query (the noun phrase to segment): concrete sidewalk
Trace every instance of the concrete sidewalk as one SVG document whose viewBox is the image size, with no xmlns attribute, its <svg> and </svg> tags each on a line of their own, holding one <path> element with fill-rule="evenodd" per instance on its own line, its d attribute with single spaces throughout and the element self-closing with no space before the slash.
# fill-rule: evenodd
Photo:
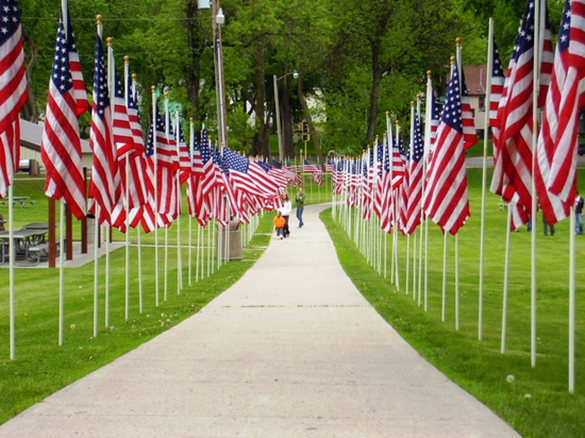
<svg viewBox="0 0 585 438">
<path fill-rule="evenodd" d="M 331 241 L 323 225 L 318 219 L 319 205 L 305 208 L 305 227 L 299 230 L 291 215 L 291 237 L 284 240 L 273 240 L 263 256 L 241 280 L 194 316 L 140 347 L 46 399 L 0 427 L 0 437 L 278 437 L 518 437 L 516 433 L 487 408 L 453 383 L 418 355 L 376 312 L 360 294 L 340 267 Z"/>
</svg>

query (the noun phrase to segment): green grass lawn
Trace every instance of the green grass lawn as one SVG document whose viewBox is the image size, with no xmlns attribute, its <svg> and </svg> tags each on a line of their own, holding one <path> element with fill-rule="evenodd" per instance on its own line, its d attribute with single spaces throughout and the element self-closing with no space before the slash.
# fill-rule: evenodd
<svg viewBox="0 0 585 438">
<path fill-rule="evenodd" d="M 486 210 L 485 273 L 483 311 L 483 340 L 478 340 L 479 241 L 481 190 L 481 169 L 468 169 L 472 216 L 460 232 L 459 242 L 460 260 L 460 330 L 455 331 L 454 262 L 454 238 L 450 235 L 448 242 L 446 321 L 441 322 L 443 237 L 437 225 L 429 225 L 429 284 L 428 313 L 405 293 L 406 236 L 399 236 L 400 291 L 372 269 L 362 257 L 355 257 L 355 245 L 338 223 L 332 220 L 330 210 L 321 214 L 334 241 L 342 265 L 356 286 L 385 319 L 419 352 L 448 376 L 487 405 L 524 436 L 545 437 L 585 437 L 585 305 L 583 301 L 585 272 L 585 236 L 577 236 L 576 301 L 576 390 L 573 395 L 568 392 L 568 273 L 569 224 L 567 219 L 557 225 L 555 237 L 543 236 L 541 215 L 537 227 L 537 361 L 535 369 L 530 366 L 530 236 L 525 227 L 519 232 L 512 234 L 507 342 L 507 354 L 500 354 L 506 214 L 498 208 L 499 198 L 488 193 Z M 508 374 L 516 377 L 513 385 L 506 381 Z M 585 176 L 585 171 L 580 171 L 581 182 Z"/>
<path fill-rule="evenodd" d="M 23 410 L 63 387 L 131 350 L 197 312 L 211 300 L 234 283 L 254 264 L 268 244 L 272 227 L 272 215 L 263 215 L 255 235 L 243 251 L 243 260 L 224 264 L 210 276 L 195 283 L 195 268 L 192 274 L 193 284 L 189 287 L 187 271 L 188 248 L 183 247 L 183 288 L 179 296 L 177 292 L 177 276 L 176 247 L 169 250 L 168 296 L 164 301 L 161 275 L 160 306 L 155 306 L 154 273 L 154 248 L 145 245 L 142 249 L 143 267 L 143 312 L 139 313 L 137 251 L 135 246 L 131 248 L 130 297 L 130 318 L 125 321 L 124 274 L 124 249 L 111 253 L 109 324 L 105 327 L 104 293 L 104 261 L 100 259 L 99 331 L 97 337 L 93 337 L 93 300 L 94 264 L 90 263 L 84 267 L 65 270 L 65 299 L 64 346 L 58 346 L 58 269 L 17 269 L 15 273 L 15 290 L 16 360 L 9 360 L 9 292 L 8 269 L 0 269 L 0 424 Z M 34 208 L 15 209 L 15 227 L 29 222 L 47 220 L 47 199 L 42 195 L 43 181 L 18 179 L 15 185 L 15 194 L 39 199 Z M 176 241 L 176 225 L 169 232 L 169 241 Z M 184 214 L 182 233 L 185 237 L 188 233 L 187 220 Z M 80 229 L 78 221 L 74 221 L 77 237 Z M 150 235 L 142 241 L 152 242 L 154 238 Z M 124 239 L 122 233 L 115 233 L 115 238 Z M 161 249 L 160 254 L 162 267 L 163 253 Z M 6 216 L 7 206 L 1 212 Z M 133 242 L 137 235 L 133 232 Z"/>
</svg>

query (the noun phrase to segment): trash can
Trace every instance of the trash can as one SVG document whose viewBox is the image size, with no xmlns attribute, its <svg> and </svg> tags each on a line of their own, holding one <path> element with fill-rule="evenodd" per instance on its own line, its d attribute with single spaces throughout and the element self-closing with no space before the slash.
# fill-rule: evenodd
<svg viewBox="0 0 585 438">
<path fill-rule="evenodd" d="M 229 260 L 242 260 L 242 253 L 241 230 L 239 230 L 239 221 L 232 220 L 227 227 L 222 227 L 218 225 L 218 231 L 216 239 L 216 251 L 219 251 L 218 242 L 223 242 L 223 246 L 221 250 L 224 251 L 225 249 L 225 240 L 228 235 L 229 237 Z M 219 236 L 221 235 L 222 239 L 220 241 Z M 230 230 L 226 232 L 226 228 Z"/>
</svg>

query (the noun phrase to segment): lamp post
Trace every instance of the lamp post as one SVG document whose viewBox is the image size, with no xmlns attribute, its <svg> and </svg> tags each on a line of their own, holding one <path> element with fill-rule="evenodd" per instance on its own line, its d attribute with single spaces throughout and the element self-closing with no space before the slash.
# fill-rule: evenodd
<svg viewBox="0 0 585 438">
<path fill-rule="evenodd" d="M 280 112 L 278 90 L 278 81 L 292 74 L 294 79 L 298 79 L 298 73 L 296 70 L 279 77 L 273 74 L 273 80 L 275 100 L 275 116 L 277 128 L 277 133 L 279 153 L 279 158 L 282 163 L 283 161 L 284 155 L 282 138 L 281 131 Z"/>
<path fill-rule="evenodd" d="M 225 17 L 222 8 L 219 7 L 219 0 L 213 2 L 212 16 L 213 20 L 212 24 L 214 33 L 214 57 L 216 88 L 216 97 L 218 117 L 218 134 L 220 145 L 227 146 L 226 104 L 223 74 L 223 65 L 221 39 L 221 26 L 225 21 Z"/>
</svg>

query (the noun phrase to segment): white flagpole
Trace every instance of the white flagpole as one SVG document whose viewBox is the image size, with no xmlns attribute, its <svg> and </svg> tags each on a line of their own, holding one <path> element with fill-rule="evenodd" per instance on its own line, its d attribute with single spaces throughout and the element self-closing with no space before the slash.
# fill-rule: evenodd
<svg viewBox="0 0 585 438">
<path fill-rule="evenodd" d="M 100 206 L 96 203 L 95 207 L 94 230 L 94 298 L 93 321 L 93 337 L 98 337 L 98 324 L 99 314 L 98 310 L 99 300 L 99 271 L 98 248 L 99 224 Z M 100 38 L 102 38 L 103 32 L 103 25 L 101 19 L 101 15 L 97 15 L 97 33 Z M 108 296 L 106 292 L 105 299 L 105 321 L 107 321 L 109 316 L 109 311 L 108 307 L 109 305 Z"/>
<path fill-rule="evenodd" d="M 424 203 L 426 192 L 426 176 L 427 172 L 429 155 L 431 146 L 432 100 L 434 98 L 434 94 L 432 86 L 431 71 L 427 70 L 427 77 L 425 127 L 425 131 L 423 167 L 422 203 Z M 421 235 L 420 240 L 419 277 L 419 295 L 420 293 L 422 278 L 422 263 L 423 233 L 424 235 L 424 312 L 428 311 L 428 226 L 428 218 L 425 217 L 423 208 L 421 208 Z"/>
<path fill-rule="evenodd" d="M 137 226 L 137 253 L 138 265 L 139 299 L 139 313 L 143 313 L 143 295 L 142 272 L 142 262 L 141 239 L 141 230 L 140 226 Z M 131 90 L 134 100 L 136 100 L 136 75 L 132 75 L 132 90 Z"/>
<path fill-rule="evenodd" d="M 459 330 L 459 231 L 455 235 L 455 308 L 455 324 L 456 330 Z M 459 79 L 463 77 L 462 72 L 462 49 L 461 42 L 460 38 L 457 38 L 457 46 L 456 50 L 457 60 L 456 58 Z M 486 144 L 484 141 L 484 154 L 485 156 Z M 460 94 L 463 95 L 463 90 L 464 89 L 460 88 Z M 489 111 L 486 111 L 486 114 L 489 114 Z M 483 131 L 487 132 L 487 128 Z"/>
<path fill-rule="evenodd" d="M 151 85 L 153 112 L 152 126 L 153 132 L 154 181 L 155 201 L 155 225 L 154 229 L 155 237 L 155 304 L 158 308 L 160 302 L 159 295 L 159 272 L 160 268 L 159 257 L 159 243 L 158 232 L 160 216 L 159 208 L 158 185 L 158 167 L 157 146 L 156 123 L 158 107 L 157 109 L 156 87 Z"/>
<path fill-rule="evenodd" d="M 502 317 L 501 347 L 501 354 L 505 353 L 506 349 L 507 316 L 508 289 L 509 281 L 509 265 L 510 257 L 511 219 L 513 204 L 507 204 L 507 216 L 506 239 L 505 259 L 504 274 L 503 304 Z M 536 230 L 532 229 L 533 233 L 536 233 Z"/>
<path fill-rule="evenodd" d="M 422 254 L 423 232 L 423 227 L 422 204 L 421 207 L 421 219 L 419 229 L 420 227 L 419 240 L 419 250 L 418 254 L 419 262 L 419 271 L 418 296 L 418 306 L 420 307 L 422 304 L 422 300 L 421 279 L 420 274 L 422 270 Z M 414 252 L 413 267 L 413 289 L 416 288 L 416 263 L 417 251 L 416 242 L 417 230 L 415 227 L 415 239 L 413 251 Z M 417 94 L 417 116 L 420 121 L 421 113 L 421 101 L 420 94 Z M 421 183 L 421 190 L 424 186 L 424 172 L 423 174 L 423 179 Z M 425 198 L 421 193 L 421 204 Z M 423 160 L 423 172 L 424 170 L 424 158 Z M 413 294 L 416 293 L 414 289 L 413 290 Z"/>
<path fill-rule="evenodd" d="M 411 166 L 410 165 L 412 158 L 412 151 L 414 143 L 414 129 L 415 113 L 414 101 L 411 102 L 410 132 L 409 139 L 410 146 L 409 147 L 409 160 L 407 166 Z M 409 270 L 410 264 L 410 254 L 411 238 L 410 234 L 407 234 L 406 266 L 406 280 L 405 278 L 406 286 L 406 290 L 405 292 L 407 296 L 409 292 L 409 282 L 410 274 Z M 415 244 L 413 254 L 416 260 L 416 242 Z M 415 289 L 413 289 L 413 297 L 416 296 Z M 408 172 L 409 169 L 404 169 Z M 415 236 L 415 243 L 416 241 L 416 234 Z M 415 285 L 412 286 L 415 287 Z"/>
<path fill-rule="evenodd" d="M 65 224 L 65 202 L 60 202 L 60 244 L 59 267 L 59 340 L 58 344 L 59 346 L 63 345 L 64 310 L 64 261 L 65 257 L 64 254 L 65 246 L 64 248 Z"/>
<path fill-rule="evenodd" d="M 446 298 L 446 282 L 447 260 L 447 237 L 448 233 L 443 229 L 444 238 L 443 257 L 443 267 L 442 290 L 442 309 L 441 316 L 443 323 L 445 320 Z"/>
<path fill-rule="evenodd" d="M 479 278 L 478 301 L 478 340 L 482 340 L 483 322 L 483 290 L 484 286 L 485 236 L 485 211 L 487 184 L 487 156 L 489 136 L 489 127 L 492 77 L 493 73 L 492 69 L 493 63 L 493 39 L 494 25 L 492 17 L 489 18 L 488 35 L 487 77 L 486 86 L 484 129 L 484 143 L 482 169 L 482 187 L 481 210 L 480 241 L 480 255 Z"/>
<path fill-rule="evenodd" d="M 416 269 L 417 263 L 417 233 L 418 229 L 415 229 L 414 232 L 413 258 L 413 265 L 412 280 L 413 288 L 412 286 L 413 292 L 413 301 L 417 295 L 417 281 L 416 283 L 417 275 Z M 418 293 L 418 301 L 420 306 L 421 297 L 420 290 L 420 286 L 419 284 Z M 422 241 L 422 233 L 420 239 Z M 419 256 L 420 259 L 420 253 Z"/>
<path fill-rule="evenodd" d="M 394 264 L 396 272 L 396 284 L 398 292 L 400 288 L 399 265 L 398 260 L 398 226 L 399 204 L 399 188 L 398 186 L 395 192 L 394 207 L 395 214 L 394 217 L 394 250 L 393 248 L 394 256 Z M 398 149 L 398 144 L 400 132 L 400 128 L 399 121 L 397 120 L 395 121 L 396 127 L 396 144 Z"/>
<path fill-rule="evenodd" d="M 390 189 L 390 193 L 388 194 L 390 197 L 390 209 L 394 208 L 393 207 L 392 186 L 393 170 L 393 135 L 392 126 L 390 120 L 389 112 L 387 110 L 386 115 L 387 139 L 388 143 L 389 163 L 389 167 Z M 390 259 L 391 259 L 391 283 L 394 284 L 394 271 L 393 267 L 394 247 L 392 244 L 391 251 L 392 251 Z M 393 232 L 396 232 L 395 228 Z M 386 244 L 387 247 L 387 241 Z"/>
<path fill-rule="evenodd" d="M 189 214 L 189 220 L 188 224 L 189 230 L 188 237 L 189 245 L 188 268 L 188 283 L 190 287 L 192 284 L 192 233 L 192 216 L 193 215 Z M 190 118 L 190 144 L 189 148 L 190 156 L 190 166 L 192 172 L 193 170 L 193 156 L 194 137 L 195 133 L 194 128 L 193 118 Z M 192 177 L 190 174 L 189 179 L 189 185 L 191 193 L 191 197 L 195 198 L 194 197 L 194 188 L 192 182 Z"/>
<path fill-rule="evenodd" d="M 459 231 L 455 235 L 455 328 L 458 332 L 459 328 Z"/>
<path fill-rule="evenodd" d="M 182 197 L 182 193 L 180 179 L 180 133 L 179 134 L 180 122 L 179 108 L 177 104 L 175 107 L 176 123 L 175 137 L 176 143 L 177 157 L 179 161 L 179 167 L 176 172 L 177 200 L 176 210 L 177 216 L 177 294 L 180 295 L 182 284 L 181 237 L 181 228 L 180 224 L 181 222 L 180 218 Z"/>
<path fill-rule="evenodd" d="M 570 237 L 570 265 L 569 288 L 569 352 L 568 363 L 569 373 L 569 381 L 568 385 L 570 394 L 575 392 L 575 227 L 576 221 L 574 204 L 570 211 L 570 229 L 569 233 Z"/>
<path fill-rule="evenodd" d="M 544 18 L 545 14 L 541 14 L 541 1 L 536 1 L 534 7 L 534 21 L 535 25 L 534 36 L 535 45 L 533 71 L 533 111 L 532 152 L 531 197 L 532 195 L 532 210 L 531 218 L 532 222 L 531 245 L 531 365 L 534 369 L 536 365 L 536 298 L 537 291 L 536 276 L 536 219 L 537 205 L 535 181 L 534 177 L 536 166 L 536 153 L 538 130 L 538 102 L 539 80 L 540 58 L 542 47 L 542 43 L 540 39 L 540 32 L 544 27 Z"/>
<path fill-rule="evenodd" d="M 8 188 L 8 216 L 9 238 L 9 305 L 10 311 L 9 319 L 10 331 L 9 335 L 10 339 L 10 359 L 15 360 L 15 258 L 16 254 L 14 240 L 14 230 L 13 215 L 14 217 L 13 193 L 14 175 L 12 175 L 9 187 Z M 4 251 L 3 246 L 1 251 Z"/>
<path fill-rule="evenodd" d="M 130 278 L 130 218 L 129 195 L 129 175 L 130 171 L 129 164 L 129 154 L 126 154 L 125 165 L 125 177 L 126 181 L 125 194 L 125 227 L 126 231 L 125 236 L 125 319 L 129 320 L 129 300 Z M 128 109 L 128 98 L 126 90 L 128 85 L 129 57 L 125 55 L 124 60 L 125 105 Z M 114 64 L 113 59 L 113 51 L 109 49 L 108 54 L 109 59 L 108 64 L 109 71 Z M 111 74 L 113 76 L 113 70 Z"/>
<path fill-rule="evenodd" d="M 169 225 L 165 223 L 164 250 L 164 275 L 163 298 L 165 302 L 168 297 L 168 290 L 169 250 L 168 235 L 169 229 Z M 164 93 L 165 98 L 164 102 L 165 108 L 165 135 L 167 140 L 167 144 L 170 144 L 170 122 L 169 103 L 168 92 Z"/>
<path fill-rule="evenodd" d="M 60 246 L 59 269 L 59 323 L 58 344 L 59 346 L 63 345 L 64 306 L 64 258 L 63 254 L 64 250 L 65 218 L 65 205 L 61 200 L 60 205 Z M 62 9 L 62 13 L 65 35 L 68 35 L 68 9 L 67 0 L 61 0 Z M 11 261 L 15 255 L 15 251 L 10 253 Z M 11 225 L 11 233 L 13 228 Z M 12 243 L 12 237 L 11 239 L 11 245 Z"/>
</svg>

